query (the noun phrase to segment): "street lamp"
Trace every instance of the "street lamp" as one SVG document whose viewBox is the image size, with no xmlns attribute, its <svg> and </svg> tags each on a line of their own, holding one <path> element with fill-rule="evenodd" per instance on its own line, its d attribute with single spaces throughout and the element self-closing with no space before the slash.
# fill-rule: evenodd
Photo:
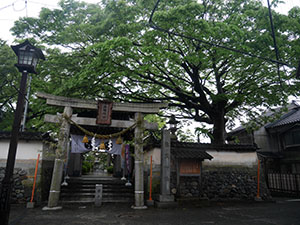
<svg viewBox="0 0 300 225">
<path fill-rule="evenodd" d="M 0 220 L 3 225 L 8 225 L 9 220 L 10 206 L 10 199 L 13 182 L 13 175 L 16 153 L 17 149 L 20 126 L 22 116 L 24 107 L 24 101 L 26 89 L 27 77 L 28 73 L 32 73 L 37 74 L 36 70 L 35 70 L 39 59 L 46 60 L 41 50 L 37 48 L 30 44 L 31 43 L 27 40 L 23 43 L 15 46 L 11 46 L 18 58 L 18 63 L 15 65 L 22 74 L 16 109 L 15 113 L 14 118 L 8 154 L 4 179 L 2 181 L 0 197 Z"/>
<path fill-rule="evenodd" d="M 45 58 L 42 52 L 39 48 L 34 47 L 27 39 L 24 43 L 15 46 L 11 46 L 18 58 L 18 63 L 14 65 L 18 68 L 19 72 L 25 73 L 24 72 L 37 74 L 36 70 L 35 70 L 39 59 L 41 59 L 45 60 Z"/>
</svg>

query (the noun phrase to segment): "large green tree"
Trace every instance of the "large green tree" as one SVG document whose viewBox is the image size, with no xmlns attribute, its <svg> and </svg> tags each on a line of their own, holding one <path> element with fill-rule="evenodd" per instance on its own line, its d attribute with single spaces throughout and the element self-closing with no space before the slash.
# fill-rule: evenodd
<svg viewBox="0 0 300 225">
<path fill-rule="evenodd" d="M 226 126 L 235 118 L 249 115 L 260 107 L 269 107 L 284 104 L 289 96 L 295 94 L 299 88 L 298 83 L 293 80 L 293 74 L 300 55 L 300 8 L 293 8 L 287 16 L 272 11 L 280 60 L 293 66 L 289 68 L 281 66 L 279 74 L 277 65 L 263 58 L 275 59 L 275 55 L 268 10 L 258 0 L 237 0 L 233 1 L 211 0 L 174 0 L 170 1 L 162 0 L 153 16 L 153 20 L 160 30 L 150 28 L 148 21 L 156 1 L 130 0 L 106 0 L 97 5 L 81 3 L 71 0 L 65 0 L 60 3 L 61 9 L 42 9 L 39 18 L 24 18 L 16 22 L 12 30 L 18 38 L 31 37 L 48 47 L 48 60 L 42 66 L 41 75 L 36 78 L 36 89 L 56 94 L 86 98 L 102 97 L 125 101 L 168 101 L 172 110 L 186 118 L 213 125 L 212 138 L 213 143 L 224 143 Z"/>
<path fill-rule="evenodd" d="M 16 101 L 18 94 L 19 83 L 21 78 L 20 74 L 14 66 L 17 60 L 15 55 L 12 50 L 7 44 L 6 42 L 0 39 L 0 63 L 1 61 L 0 70 L 0 130 L 4 130 L 10 127 L 10 123 L 13 117 L 13 113 L 15 109 L 14 104 Z"/>
</svg>

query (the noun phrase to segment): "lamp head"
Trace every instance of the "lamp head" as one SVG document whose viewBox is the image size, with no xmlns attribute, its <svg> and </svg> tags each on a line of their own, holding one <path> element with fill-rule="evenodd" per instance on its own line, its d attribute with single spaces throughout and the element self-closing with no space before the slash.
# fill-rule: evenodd
<svg viewBox="0 0 300 225">
<path fill-rule="evenodd" d="M 19 45 L 11 46 L 18 58 L 18 63 L 14 65 L 18 68 L 20 72 L 28 71 L 26 72 L 31 73 L 37 74 L 36 69 L 37 64 L 40 58 L 41 59 L 46 60 L 40 48 L 35 47 L 27 40 Z"/>
</svg>

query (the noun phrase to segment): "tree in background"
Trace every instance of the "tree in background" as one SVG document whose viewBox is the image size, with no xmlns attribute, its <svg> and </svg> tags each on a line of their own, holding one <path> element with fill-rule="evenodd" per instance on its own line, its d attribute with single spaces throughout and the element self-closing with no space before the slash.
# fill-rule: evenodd
<svg viewBox="0 0 300 225">
<path fill-rule="evenodd" d="M 299 85 L 293 79 L 294 68 L 281 68 L 278 76 L 276 64 L 258 58 L 261 57 L 275 59 L 270 25 L 267 8 L 262 6 L 261 2 L 256 0 L 237 0 L 228 2 L 220 0 L 183 0 L 162 1 L 154 15 L 153 21 L 167 33 L 151 28 L 148 21 L 156 1 L 130 0 L 117 1 L 107 0 L 98 5 L 82 3 L 71 0 L 60 1 L 61 9 L 42 9 L 39 18 L 24 18 L 16 22 L 12 31 L 17 38 L 31 37 L 47 48 L 47 61 L 42 64 L 40 76 L 35 77 L 34 90 L 41 90 L 53 94 L 84 98 L 107 98 L 119 101 L 167 101 L 178 116 L 213 125 L 211 135 L 213 143 L 219 144 L 224 143 L 226 125 L 230 125 L 233 120 L 240 117 L 250 116 L 260 107 L 268 108 L 286 103 L 288 96 L 298 93 Z M 296 67 L 300 53 L 300 8 L 293 8 L 287 16 L 272 11 L 280 59 Z M 31 104 L 32 111 L 40 110 L 38 99 Z M 246 52 L 257 57 L 241 54 L 238 51 Z M 226 46 L 237 51 L 233 51 L 218 46 Z M 197 37 L 192 39 L 186 37 Z"/>
<path fill-rule="evenodd" d="M 17 59 L 15 55 L 11 49 L 6 42 L 0 39 L 0 63 L 1 61 L 0 70 L 0 130 L 5 130 L 12 124 L 10 124 L 13 119 L 14 107 L 14 103 L 16 102 L 18 94 L 19 84 L 21 78 L 20 74 L 14 66 L 17 61 Z"/>
</svg>

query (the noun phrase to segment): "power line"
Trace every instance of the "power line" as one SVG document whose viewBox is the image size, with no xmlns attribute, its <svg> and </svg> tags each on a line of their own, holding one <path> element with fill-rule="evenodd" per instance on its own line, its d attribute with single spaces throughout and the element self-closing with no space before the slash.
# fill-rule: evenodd
<svg viewBox="0 0 300 225">
<path fill-rule="evenodd" d="M 20 1 L 22 0 L 17 0 L 12 3 L 1 8 L 0 7 L 0 11 L 10 7 L 12 7 L 14 11 L 18 12 L 22 11 L 27 8 L 27 0 L 23 0 L 21 1 L 25 1 L 25 6 L 21 9 L 16 9 L 15 7 L 15 3 L 19 2 Z"/>
<path fill-rule="evenodd" d="M 14 2 L 8 5 L 4 6 L 0 8 L 0 11 L 10 7 L 12 7 L 14 11 L 18 12 L 20 11 L 24 11 L 22 10 L 26 9 L 26 16 L 27 18 L 28 10 L 28 3 L 30 3 L 40 5 L 47 7 L 56 8 L 60 8 L 59 6 L 55 5 L 48 4 L 40 2 L 28 0 L 15 0 Z M 16 9 L 15 7 L 15 3 L 19 2 L 20 1 L 24 1 L 25 4 L 23 8 L 21 9 Z"/>
<path fill-rule="evenodd" d="M 0 11 L 9 7 L 13 7 L 14 3 L 18 2 L 20 0 L 17 0 L 12 3 L 1 8 L 0 7 Z"/>
<path fill-rule="evenodd" d="M 15 4 L 13 4 L 19 1 L 15 1 L 12 5 L 14 11 L 16 12 L 20 12 L 24 10 L 25 9 L 26 9 L 27 2 L 26 1 L 26 0 L 25 1 L 25 3 L 24 7 L 21 9 L 17 9 L 15 8 Z"/>
<path fill-rule="evenodd" d="M 268 8 L 269 17 L 270 21 L 271 28 L 273 41 L 275 52 L 277 62 L 278 61 L 280 60 L 279 55 L 279 53 L 277 45 L 275 33 L 273 21 L 271 9 L 271 6 L 269 0 L 267 0 Z M 280 65 L 281 64 L 277 63 L 277 72 L 280 85 L 283 90 L 282 82 L 280 74 Z"/>
<path fill-rule="evenodd" d="M 12 4 L 5 6 L 1 8 L 0 7 L 0 11 L 7 8 L 12 6 Z"/>
<path fill-rule="evenodd" d="M 297 67 L 288 63 L 273 59 L 260 56 L 237 49 L 230 47 L 222 45 L 208 41 L 201 40 L 201 39 L 189 36 L 179 33 L 171 31 L 170 31 L 167 29 L 160 27 L 154 23 L 152 19 L 154 14 L 158 7 L 160 0 L 157 0 L 157 1 L 152 11 L 148 22 L 149 22 L 150 27 L 151 27 L 156 30 L 157 30 L 170 34 L 191 40 L 195 40 L 206 45 L 208 45 L 214 47 L 220 48 L 235 52 L 240 54 L 249 56 L 251 57 L 260 59 L 266 61 L 278 64 L 283 65 L 294 68 Z"/>
<path fill-rule="evenodd" d="M 40 2 L 39 2 L 28 0 L 29 3 L 38 4 L 36 5 L 41 5 L 54 8 L 59 8 L 59 6 L 55 5 L 57 6 L 48 4 Z"/>
<path fill-rule="evenodd" d="M 9 21 L 14 22 L 16 20 L 12 19 L 0 19 L 0 21 Z"/>
</svg>

